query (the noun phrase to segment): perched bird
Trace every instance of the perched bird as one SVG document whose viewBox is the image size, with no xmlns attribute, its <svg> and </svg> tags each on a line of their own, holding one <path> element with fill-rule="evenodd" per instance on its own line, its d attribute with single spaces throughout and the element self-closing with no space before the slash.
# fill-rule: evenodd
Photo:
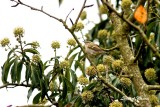
<svg viewBox="0 0 160 107">
<path fill-rule="evenodd" d="M 90 56 L 96 56 L 101 55 L 106 53 L 106 51 L 105 51 L 96 44 L 92 43 L 94 42 L 88 41 L 83 42 L 85 43 L 85 52 Z"/>
</svg>

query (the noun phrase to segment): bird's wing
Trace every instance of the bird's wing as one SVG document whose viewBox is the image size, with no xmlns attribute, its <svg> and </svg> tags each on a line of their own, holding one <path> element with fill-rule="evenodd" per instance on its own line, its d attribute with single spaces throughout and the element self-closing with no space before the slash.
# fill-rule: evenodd
<svg viewBox="0 0 160 107">
<path fill-rule="evenodd" d="M 93 49 L 96 51 L 102 51 L 102 49 L 96 44 L 90 44 L 88 47 L 88 48 Z"/>
</svg>

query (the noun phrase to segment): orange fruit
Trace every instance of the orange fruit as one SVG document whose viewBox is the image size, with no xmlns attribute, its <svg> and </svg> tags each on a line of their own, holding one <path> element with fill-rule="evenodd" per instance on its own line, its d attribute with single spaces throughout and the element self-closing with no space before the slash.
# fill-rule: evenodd
<svg viewBox="0 0 160 107">
<path fill-rule="evenodd" d="M 141 5 L 135 10 L 134 15 L 134 17 L 139 23 L 144 24 L 147 20 L 147 12 L 145 8 Z"/>
</svg>

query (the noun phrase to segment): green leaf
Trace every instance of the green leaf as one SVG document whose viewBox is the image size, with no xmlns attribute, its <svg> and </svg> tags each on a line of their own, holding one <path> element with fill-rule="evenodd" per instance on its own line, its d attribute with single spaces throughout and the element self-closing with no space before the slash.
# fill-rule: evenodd
<svg viewBox="0 0 160 107">
<path fill-rule="evenodd" d="M 79 66 L 80 71 L 82 71 L 82 74 L 85 76 L 86 75 L 84 70 L 84 66 L 81 64 L 79 60 L 75 62 L 75 71 Z"/>
<path fill-rule="evenodd" d="M 69 51 L 67 56 L 69 57 L 72 53 L 73 52 L 79 47 L 77 46 L 75 47 Z"/>
<path fill-rule="evenodd" d="M 40 80 L 39 71 L 38 67 L 36 65 L 32 64 L 31 67 L 31 79 L 32 85 L 35 85 L 36 86 L 40 84 Z"/>
<path fill-rule="evenodd" d="M 4 84 L 7 83 L 8 74 L 11 66 L 13 63 L 15 59 L 13 59 L 13 60 L 11 59 L 15 57 L 10 57 L 12 58 L 7 59 L 3 66 L 2 67 L 2 81 Z"/>
<path fill-rule="evenodd" d="M 63 70 L 60 68 L 59 61 L 58 59 L 55 59 L 55 61 L 53 69 L 53 73 L 57 74 L 58 72 L 58 74 L 63 72 L 60 72 Z"/>
<path fill-rule="evenodd" d="M 59 0 L 59 6 L 62 4 L 63 0 Z"/>
<path fill-rule="evenodd" d="M 18 63 L 17 68 L 17 83 L 20 83 L 21 77 L 21 73 L 23 66 L 23 60 L 22 60 Z"/>
<path fill-rule="evenodd" d="M 31 103 L 35 104 L 38 104 L 40 100 L 41 94 L 41 92 L 40 92 L 33 98 L 33 102 Z"/>
<path fill-rule="evenodd" d="M 41 94 L 41 99 L 45 99 L 44 98 L 47 92 L 47 87 L 46 87 L 44 82 L 41 78 L 40 82 Z"/>
<path fill-rule="evenodd" d="M 146 68 L 147 66 L 148 64 L 149 66 L 149 62 L 150 64 L 153 60 L 153 54 L 152 50 L 148 47 L 147 47 L 145 55 L 143 56 L 144 58 L 143 64 Z"/>
<path fill-rule="evenodd" d="M 116 86 L 120 83 L 120 82 L 119 78 L 115 78 L 112 82 L 113 85 Z"/>
<path fill-rule="evenodd" d="M 70 81 L 70 69 L 66 69 L 65 72 L 65 77 L 68 78 L 66 79 Z"/>
<path fill-rule="evenodd" d="M 80 107 L 81 103 L 82 105 L 82 100 L 81 96 L 78 96 L 76 100 L 75 99 L 74 107 Z"/>
<path fill-rule="evenodd" d="M 34 91 L 34 88 L 32 86 L 28 91 L 27 100 L 29 100 L 30 96 L 31 96 L 33 91 Z"/>
<path fill-rule="evenodd" d="M 72 91 L 70 92 L 74 91 L 75 88 L 71 82 L 65 77 L 63 77 L 63 82 L 65 82 L 67 86 L 68 91 Z"/>
<path fill-rule="evenodd" d="M 24 49 L 24 52 L 28 52 L 34 54 L 39 54 L 39 53 L 36 49 L 30 48 L 26 49 Z"/>
<path fill-rule="evenodd" d="M 11 69 L 11 73 L 10 71 L 12 83 L 15 83 L 17 78 L 16 79 L 17 75 L 17 71 L 18 61 L 18 57 L 16 57 L 14 61 L 14 63 Z"/>
<path fill-rule="evenodd" d="M 47 75 L 44 75 L 45 84 L 46 84 L 48 88 L 49 86 L 51 75 L 52 74 L 51 71 L 50 72 L 49 71 Z"/>
<path fill-rule="evenodd" d="M 76 53 L 70 57 L 68 61 L 69 61 L 70 64 L 70 68 L 75 58 L 78 53 Z"/>
<path fill-rule="evenodd" d="M 50 61 L 45 61 L 47 62 L 44 62 L 43 66 L 43 70 L 47 69 L 50 65 L 48 65 L 46 64 Z"/>
<path fill-rule="evenodd" d="M 30 62 L 30 57 L 25 54 L 23 54 L 23 55 L 27 62 Z"/>
<path fill-rule="evenodd" d="M 77 84 L 77 76 L 75 72 L 71 69 L 70 70 L 72 79 L 72 83 L 75 88 Z"/>
<path fill-rule="evenodd" d="M 16 50 L 14 47 L 13 50 L 12 48 L 8 54 L 8 59 L 9 59 L 11 54 Z"/>
<path fill-rule="evenodd" d="M 147 27 L 147 30 L 146 35 L 149 36 L 150 34 L 157 22 L 155 21 L 152 22 L 151 21 Z"/>
<path fill-rule="evenodd" d="M 24 45 L 24 47 L 29 46 L 33 46 L 35 44 L 33 43 L 28 43 Z"/>
<path fill-rule="evenodd" d="M 31 76 L 31 65 L 30 64 L 26 64 L 26 68 L 25 77 L 26 82 L 28 85 L 29 79 Z"/>
<path fill-rule="evenodd" d="M 43 67 L 43 63 L 44 62 L 40 61 L 38 63 L 38 70 L 37 68 L 39 75 L 39 76 L 41 79 L 44 72 Z"/>
<path fill-rule="evenodd" d="M 98 82 L 95 82 L 90 84 L 84 88 L 83 87 L 83 91 L 87 90 L 91 90 L 96 86 Z"/>
<path fill-rule="evenodd" d="M 68 91 L 66 82 L 64 78 L 62 76 L 63 85 L 62 94 L 62 98 L 65 99 L 67 95 L 67 91 Z"/>
<path fill-rule="evenodd" d="M 56 99 L 54 98 L 60 94 L 61 93 L 52 93 L 50 96 L 51 99 Z"/>
</svg>

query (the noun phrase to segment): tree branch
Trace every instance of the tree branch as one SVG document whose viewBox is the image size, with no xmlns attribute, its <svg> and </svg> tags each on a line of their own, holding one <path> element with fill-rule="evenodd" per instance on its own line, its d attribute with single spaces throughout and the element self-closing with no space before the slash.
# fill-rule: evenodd
<svg viewBox="0 0 160 107">
<path fill-rule="evenodd" d="M 5 88 L 7 88 L 9 86 L 20 86 L 27 87 L 31 87 L 31 84 L 27 84 L 29 85 L 25 84 L 21 83 L 22 84 L 14 83 L 9 83 L 5 84 L 1 86 L 0 85 L 0 89 Z"/>
<path fill-rule="evenodd" d="M 135 63 L 137 61 L 141 53 L 143 48 L 142 49 L 144 42 L 142 40 L 142 43 L 140 45 L 136 55 L 134 61 Z"/>
<path fill-rule="evenodd" d="M 74 24 L 75 26 L 77 24 L 79 19 L 82 12 L 85 7 L 86 1 L 88 0 L 84 0 L 83 6 L 82 7 L 78 15 Z"/>
<path fill-rule="evenodd" d="M 102 48 L 104 51 L 110 51 L 114 50 L 118 48 L 118 45 L 115 45 L 115 46 L 108 49 Z"/>
<path fill-rule="evenodd" d="M 111 84 L 107 82 L 105 78 L 104 78 L 99 74 L 98 73 L 98 78 L 107 86 L 111 88 L 113 90 L 117 92 L 121 95 L 124 96 L 122 97 L 126 99 L 124 100 L 127 100 L 132 103 L 136 106 L 139 106 L 138 100 L 137 102 L 134 98 L 129 97 L 124 93 L 120 90 Z"/>
<path fill-rule="evenodd" d="M 43 12 L 43 8 L 39 9 L 31 6 L 24 3 L 20 0 L 17 1 L 13 0 L 13 2 L 16 2 L 18 4 L 23 5 L 30 8 L 32 10 L 38 11 L 43 13 L 48 16 L 55 19 L 56 20 L 63 23 L 63 20 L 51 15 L 51 14 L 48 13 L 44 11 Z M 18 5 L 17 4 L 17 6 L 18 6 Z M 15 5 L 15 7 L 16 7 L 16 6 Z"/>
<path fill-rule="evenodd" d="M 147 88 L 149 90 L 160 90 L 160 85 L 148 85 Z"/>
</svg>

